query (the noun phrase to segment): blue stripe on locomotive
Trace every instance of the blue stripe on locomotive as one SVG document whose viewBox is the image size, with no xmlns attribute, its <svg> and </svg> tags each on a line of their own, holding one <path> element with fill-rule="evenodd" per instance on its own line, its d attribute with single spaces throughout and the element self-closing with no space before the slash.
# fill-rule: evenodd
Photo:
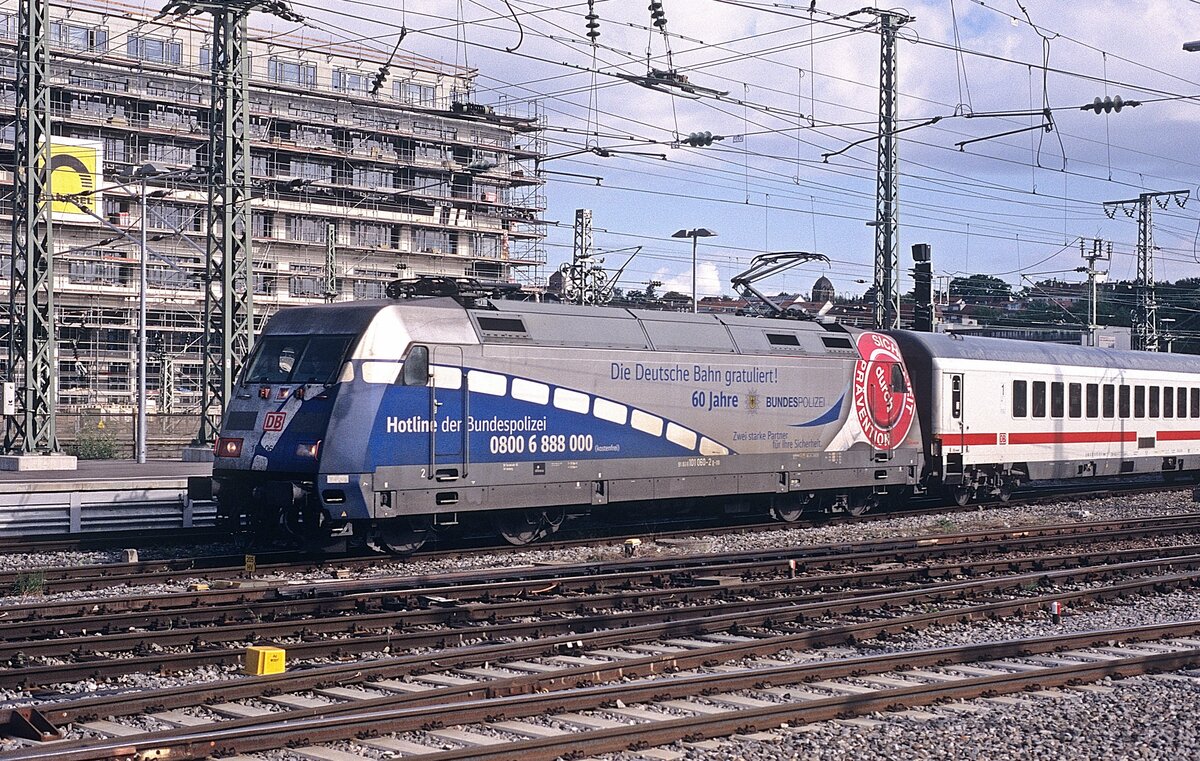
<svg viewBox="0 0 1200 761">
<path fill-rule="evenodd" d="M 697 454 L 703 433 L 696 430 L 696 445 L 689 448 L 667 439 L 664 434 L 671 420 L 662 418 L 663 431 L 659 436 L 633 428 L 628 422 L 634 409 L 628 405 L 627 424 L 616 423 L 587 414 L 514 398 L 470 391 L 467 411 L 477 428 L 468 432 L 469 460 L 474 463 L 689 456 Z M 380 466 L 427 465 L 430 461 L 429 446 L 431 436 L 429 430 L 430 388 L 354 382 L 349 397 L 354 403 L 341 405 L 330 420 L 330 439 L 358 440 L 368 430 L 365 449 L 329 445 L 322 456 L 322 472 L 371 472 Z M 463 389 L 436 389 L 439 406 L 436 440 L 438 463 L 451 463 L 462 460 Z M 492 451 L 493 437 L 521 437 L 519 451 Z M 591 450 L 570 446 L 573 437 L 591 436 Z M 543 437 L 563 437 L 564 446 L 546 449 Z M 494 419 L 508 425 L 515 423 L 518 430 L 493 429 L 490 424 Z M 506 376 L 506 388 L 511 388 L 512 376 Z M 595 397 L 589 396 L 589 413 Z"/>
</svg>

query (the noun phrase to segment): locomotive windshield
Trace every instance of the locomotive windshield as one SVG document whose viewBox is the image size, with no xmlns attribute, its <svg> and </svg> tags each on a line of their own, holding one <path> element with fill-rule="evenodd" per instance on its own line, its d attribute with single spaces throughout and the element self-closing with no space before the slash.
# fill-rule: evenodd
<svg viewBox="0 0 1200 761">
<path fill-rule="evenodd" d="M 259 341 L 252 361 L 243 380 L 244 383 L 304 383 L 329 384 L 334 381 L 355 335 L 270 335 L 262 337 Z"/>
</svg>

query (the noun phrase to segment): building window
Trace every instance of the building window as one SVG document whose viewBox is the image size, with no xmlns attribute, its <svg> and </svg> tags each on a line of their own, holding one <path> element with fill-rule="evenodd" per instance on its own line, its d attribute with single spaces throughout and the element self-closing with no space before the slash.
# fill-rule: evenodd
<svg viewBox="0 0 1200 761">
<path fill-rule="evenodd" d="M 288 238 L 294 241 L 316 243 L 324 243 L 326 235 L 326 224 L 323 220 L 298 216 L 288 216 Z"/>
<path fill-rule="evenodd" d="M 199 62 L 202 67 L 211 67 L 211 48 L 207 46 L 202 46 L 199 51 Z"/>
<path fill-rule="evenodd" d="M 331 165 L 305 159 L 293 159 L 290 163 L 290 175 L 299 178 L 303 179 L 324 181 L 328 182 L 332 180 L 333 169 Z"/>
<path fill-rule="evenodd" d="M 274 82 L 310 87 L 316 86 L 316 68 L 315 64 L 291 61 L 273 57 L 268 60 L 268 79 Z"/>
<path fill-rule="evenodd" d="M 289 295 L 296 297 L 317 297 L 324 296 L 324 278 L 322 274 L 322 268 L 304 265 L 294 265 L 289 278 Z"/>
<path fill-rule="evenodd" d="M 127 53 L 131 57 L 146 61 L 180 65 L 182 57 L 182 45 L 179 41 L 146 36 L 131 35 L 127 45 Z"/>
<path fill-rule="evenodd" d="M 64 22 L 50 22 L 50 44 L 56 46 L 77 50 L 104 52 L 108 50 L 108 33 L 106 28 L 89 26 Z M 15 32 L 16 18 L 12 17 L 12 24 Z"/>
<path fill-rule="evenodd" d="M 404 80 L 393 83 L 393 94 L 396 99 L 409 104 L 425 106 L 433 106 L 436 102 L 436 86 L 422 84 L 409 80 Z"/>
<path fill-rule="evenodd" d="M 338 91 L 359 94 L 364 94 L 368 93 L 370 86 L 370 77 L 359 72 L 342 69 L 333 71 L 332 80 L 333 89 Z"/>
</svg>

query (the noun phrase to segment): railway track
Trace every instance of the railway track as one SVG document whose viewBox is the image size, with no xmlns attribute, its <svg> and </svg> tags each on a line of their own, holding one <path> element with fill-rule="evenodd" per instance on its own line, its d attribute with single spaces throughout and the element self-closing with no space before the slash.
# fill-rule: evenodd
<svg viewBox="0 0 1200 761">
<path fill-rule="evenodd" d="M 309 758 L 366 757 L 381 750 L 430 758 L 556 758 L 565 746 L 592 753 L 876 711 L 882 706 L 914 706 L 960 697 L 1195 664 L 1200 621 L 1134 631 L 1109 631 L 888 656 L 849 654 L 845 645 L 961 621 L 1044 614 L 1052 602 L 1071 606 L 1200 586 L 1200 545 L 1161 544 L 1163 536 L 1196 534 L 1200 516 L 1181 516 L 1166 520 L 1147 519 L 819 548 L 534 568 L 424 578 L 346 579 L 306 585 L 278 597 L 279 590 L 237 590 L 124 600 L 64 601 L 6 611 L 0 634 L 0 687 L 41 685 L 40 711 L 0 710 L 0 723 L 13 736 L 68 727 L 67 740 L 8 751 L 4 758 L 190 757 L 290 747 Z M 187 671 L 205 665 L 225 668 L 222 680 L 132 691 L 113 686 L 110 694 L 51 700 L 74 680 L 112 681 L 123 674 Z M 246 643 L 275 641 L 306 666 L 275 677 L 228 678 Z M 1028 657 L 1065 648 L 1091 651 L 1035 664 Z M 1116 641 L 1156 643 L 1131 653 L 1103 649 Z M 821 649 L 797 662 L 786 654 Z M 966 672 L 946 664 L 973 664 Z"/>
</svg>

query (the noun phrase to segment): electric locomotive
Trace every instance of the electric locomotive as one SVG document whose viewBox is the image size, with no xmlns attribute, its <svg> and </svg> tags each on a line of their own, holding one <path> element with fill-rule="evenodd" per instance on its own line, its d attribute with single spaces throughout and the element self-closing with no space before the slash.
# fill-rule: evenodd
<svg viewBox="0 0 1200 761">
<path fill-rule="evenodd" d="M 411 551 L 444 526 L 487 520 L 512 544 L 528 543 L 556 530 L 568 513 L 649 503 L 712 504 L 731 510 L 759 504 L 782 520 L 797 520 L 806 509 L 863 511 L 914 488 L 923 469 L 922 437 L 908 375 L 896 341 L 888 335 L 814 322 L 554 305 L 483 298 L 467 302 L 431 297 L 285 308 L 268 321 L 234 387 L 215 449 L 214 486 L 222 519 L 261 537 L 283 533 L 308 544 L 343 537 L 390 551 Z"/>
</svg>

